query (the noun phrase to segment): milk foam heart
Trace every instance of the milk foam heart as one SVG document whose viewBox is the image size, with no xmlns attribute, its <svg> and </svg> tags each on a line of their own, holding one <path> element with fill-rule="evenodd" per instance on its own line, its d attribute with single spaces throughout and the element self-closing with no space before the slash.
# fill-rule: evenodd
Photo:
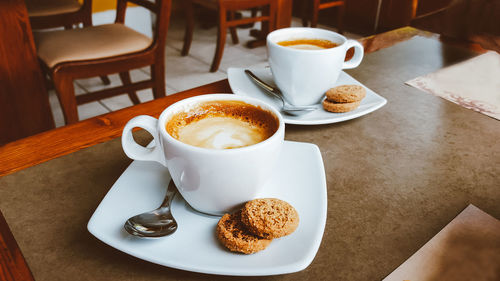
<svg viewBox="0 0 500 281">
<path fill-rule="evenodd" d="M 247 146 L 261 142 L 266 138 L 266 134 L 263 128 L 241 120 L 229 117 L 211 117 L 198 120 L 180 128 L 179 127 L 178 140 L 184 143 L 199 147 L 215 149 L 227 149 Z"/>
</svg>

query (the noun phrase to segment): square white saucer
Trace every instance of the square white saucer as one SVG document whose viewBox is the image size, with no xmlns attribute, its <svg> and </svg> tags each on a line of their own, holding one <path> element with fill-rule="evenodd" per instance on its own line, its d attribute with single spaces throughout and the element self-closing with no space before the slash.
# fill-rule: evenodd
<svg viewBox="0 0 500 281">
<path fill-rule="evenodd" d="M 283 117 L 286 124 L 309 125 L 314 125 L 335 123 L 357 118 L 372 112 L 380 108 L 386 104 L 387 100 L 370 89 L 343 71 L 340 75 L 334 86 L 350 84 L 359 85 L 366 89 L 366 96 L 361 102 L 359 107 L 351 111 L 343 113 L 334 113 L 324 110 L 321 104 L 318 104 L 318 109 L 306 114 L 298 116 L 289 115 L 281 111 Z M 251 80 L 244 71 L 246 68 L 228 68 L 228 81 L 233 92 L 237 95 L 254 97 L 270 104 L 280 110 L 282 105 L 280 101 L 268 94 Z M 271 70 L 268 65 L 267 67 L 259 66 L 261 67 L 251 67 L 250 70 L 265 82 L 275 87 L 275 85 Z"/>
<path fill-rule="evenodd" d="M 154 162 L 134 161 L 124 172 L 111 188 L 94 213 L 88 224 L 89 232 L 105 243 L 123 252 L 147 261 L 174 268 L 202 273 L 226 275 L 255 276 L 283 274 L 295 272 L 305 269 L 313 260 L 319 248 L 325 227 L 327 210 L 327 191 L 323 161 L 318 147 L 313 144 L 286 141 L 277 167 L 272 177 L 266 184 L 260 197 L 275 197 L 286 201 L 293 205 L 299 213 L 300 221 L 299 226 L 295 232 L 288 236 L 273 240 L 266 250 L 250 255 L 238 254 L 226 250 L 218 241 L 215 234 L 215 227 L 220 217 L 202 214 L 192 209 L 178 193 L 172 203 L 172 212 L 178 224 L 178 229 L 172 235 L 160 238 L 139 238 L 128 234 L 123 228 L 124 222 L 131 216 L 157 208 L 163 200 L 170 177 L 167 169 L 161 165 Z"/>
</svg>

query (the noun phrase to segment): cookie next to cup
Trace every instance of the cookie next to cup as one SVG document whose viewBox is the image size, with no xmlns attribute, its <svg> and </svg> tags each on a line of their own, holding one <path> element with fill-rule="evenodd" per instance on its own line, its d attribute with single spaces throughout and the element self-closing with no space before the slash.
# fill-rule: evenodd
<svg viewBox="0 0 500 281">
<path fill-rule="evenodd" d="M 347 103 L 338 103 L 329 101 L 325 99 L 323 102 L 323 108 L 327 111 L 337 113 L 342 113 L 351 111 L 355 109 L 360 105 L 360 101 Z"/>
<path fill-rule="evenodd" d="M 262 199 L 255 199 L 247 202 L 243 208 L 231 214 L 225 214 L 219 221 L 216 228 L 217 239 L 227 248 L 231 251 L 249 254 L 257 252 L 266 248 L 273 239 L 288 235 L 295 231 L 299 223 L 299 216 L 295 208 L 285 201 L 273 198 L 266 198 Z"/>
<path fill-rule="evenodd" d="M 329 89 L 326 93 L 326 98 L 323 102 L 324 109 L 330 112 L 340 113 L 347 112 L 351 111 L 355 109 L 360 105 L 361 101 L 366 95 L 366 91 L 364 87 L 357 85 L 342 85 Z"/>
<path fill-rule="evenodd" d="M 231 251 L 236 252 L 240 252 L 246 254 L 251 254 L 262 250 L 266 248 L 272 240 L 272 239 L 263 238 L 249 232 L 245 226 L 241 221 L 241 210 L 231 214 L 225 214 L 219 221 L 216 228 L 217 237 L 222 244 Z"/>
<path fill-rule="evenodd" d="M 299 215 L 293 206 L 282 200 L 274 198 L 265 198 L 252 200 L 246 203 L 241 212 L 241 220 L 251 232 L 261 237 L 270 238 L 279 238 L 293 233 L 298 226 L 299 222 Z"/>
<path fill-rule="evenodd" d="M 353 102 L 360 101 L 366 96 L 366 92 L 365 88 L 359 85 L 342 85 L 330 89 L 326 92 L 326 96 L 327 100 L 338 103 L 349 103 Z"/>
</svg>

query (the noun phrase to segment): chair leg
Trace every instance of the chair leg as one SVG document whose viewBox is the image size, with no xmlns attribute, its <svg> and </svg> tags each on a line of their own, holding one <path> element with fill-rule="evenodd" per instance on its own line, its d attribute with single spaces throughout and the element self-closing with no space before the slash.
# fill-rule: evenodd
<svg viewBox="0 0 500 281">
<path fill-rule="evenodd" d="M 309 15 L 311 10 L 310 7 L 310 1 L 308 0 L 302 0 L 301 3 L 302 20 L 302 24 L 305 28 L 306 27 L 308 26 L 308 22 L 310 15 Z"/>
<path fill-rule="evenodd" d="M 111 83 L 110 79 L 105 75 L 101 76 L 100 77 L 100 78 L 104 85 L 110 85 Z"/>
<path fill-rule="evenodd" d="M 74 91 L 73 79 L 65 75 L 57 73 L 54 73 L 52 76 L 54 87 L 58 96 L 59 100 L 63 113 L 66 124 L 71 124 L 75 123 L 79 121 L 76 98 Z"/>
<path fill-rule="evenodd" d="M 276 18 L 277 10 L 277 5 L 276 1 L 272 1 L 267 9 L 268 13 L 269 16 L 270 14 L 270 18 L 268 22 L 268 28 L 267 33 L 269 33 L 277 29 L 277 16 Z"/>
<path fill-rule="evenodd" d="M 338 12 L 337 27 L 338 33 L 343 34 L 343 22 L 345 11 L 345 4 L 338 7 Z"/>
<path fill-rule="evenodd" d="M 276 13 L 270 10 L 272 9 L 271 5 L 268 6 L 264 7 L 262 11 L 262 15 L 270 16 L 270 20 L 268 21 L 262 21 L 261 24 L 261 34 L 262 38 L 266 38 L 267 34 L 268 34 L 275 29 L 275 26 L 274 17 L 271 15 Z"/>
<path fill-rule="evenodd" d="M 83 21 L 83 26 L 86 27 L 92 26 L 92 15 L 90 14 L 88 15 L 87 15 L 83 18 L 82 23 Z"/>
<path fill-rule="evenodd" d="M 130 73 L 127 71 L 123 72 L 121 72 L 120 71 L 119 76 L 124 86 L 132 84 L 131 82 Z M 127 92 L 128 95 L 133 104 L 136 105 L 140 103 L 140 101 L 136 93 L 136 92 L 131 90 Z"/>
<path fill-rule="evenodd" d="M 159 63 L 151 66 L 151 75 L 153 82 L 154 80 L 153 93 L 154 99 L 157 99 L 166 96 L 165 76 L 164 75 L 165 72 L 164 67 L 164 63 Z"/>
<path fill-rule="evenodd" d="M 260 8 L 251 8 L 251 17 L 253 18 L 257 17 L 257 16 L 259 9 Z M 253 22 L 248 24 L 248 28 L 251 28 L 256 24 Z"/>
<path fill-rule="evenodd" d="M 218 70 L 222 57 L 225 45 L 227 30 L 226 17 L 226 13 L 225 9 L 221 9 L 219 12 L 219 20 L 218 29 L 217 44 L 215 53 L 211 67 L 210 72 L 215 72 Z"/>
<path fill-rule="evenodd" d="M 258 12 L 258 8 L 252 8 L 251 11 L 251 17 L 254 18 L 256 17 Z M 253 26 L 253 23 L 252 24 Z"/>
<path fill-rule="evenodd" d="M 320 0 L 314 0 L 313 5 L 313 7 L 311 15 L 311 27 L 317 27 L 318 19 L 319 10 Z"/>
<path fill-rule="evenodd" d="M 236 27 L 234 26 L 233 26 L 229 28 L 233 44 L 237 44 L 239 43 L 239 39 L 237 33 Z M 231 11 L 228 13 L 229 17 L 229 21 L 231 21 L 235 20 L 235 11 Z"/>
<path fill-rule="evenodd" d="M 192 40 L 194 25 L 194 9 L 192 1 L 188 0 L 183 0 L 182 2 L 185 13 L 186 27 L 185 31 L 183 47 L 181 53 L 182 57 L 188 55 L 190 48 Z"/>
</svg>

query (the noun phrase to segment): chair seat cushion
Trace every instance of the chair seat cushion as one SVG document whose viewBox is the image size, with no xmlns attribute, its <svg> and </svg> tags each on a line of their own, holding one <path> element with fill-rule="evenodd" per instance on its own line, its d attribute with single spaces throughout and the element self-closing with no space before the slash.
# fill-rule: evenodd
<svg viewBox="0 0 500 281">
<path fill-rule="evenodd" d="M 25 0 L 26 6 L 30 17 L 49 16 L 61 14 L 66 13 L 76 12 L 81 8 L 81 4 L 76 0 Z"/>
<path fill-rule="evenodd" d="M 38 57 L 50 68 L 62 62 L 88 60 L 117 56 L 144 50 L 151 45 L 152 39 L 140 33 L 121 24 L 107 24 L 77 29 L 52 31 L 46 32 L 38 32 L 34 33 L 34 37 L 37 48 Z"/>
</svg>

